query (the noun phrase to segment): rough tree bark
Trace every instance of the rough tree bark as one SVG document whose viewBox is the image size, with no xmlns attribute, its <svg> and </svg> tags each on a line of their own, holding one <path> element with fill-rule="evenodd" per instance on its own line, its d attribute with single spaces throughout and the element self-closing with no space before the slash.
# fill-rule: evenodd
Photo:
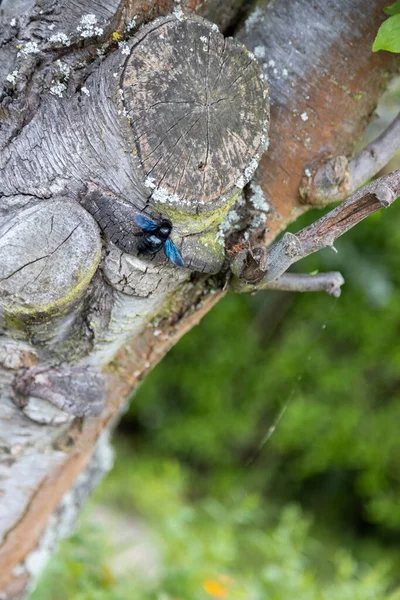
<svg viewBox="0 0 400 600">
<path fill-rule="evenodd" d="M 345 198 L 377 171 L 383 160 L 398 147 L 396 128 L 385 138 L 386 150 L 349 161 L 355 143 L 369 120 L 382 90 L 398 64 L 389 53 L 372 54 L 371 46 L 388 0 L 311 0 L 261 0 L 253 10 L 246 1 L 88 0 L 78 3 L 67 0 L 1 0 L 0 5 L 0 117 L 0 592 L 5 599 L 24 597 L 58 539 L 67 533 L 84 499 L 111 463 L 107 437 L 135 387 L 178 339 L 201 319 L 231 286 L 239 291 L 269 288 L 324 290 L 337 295 L 343 282 L 338 273 L 306 281 L 283 273 L 290 263 L 328 243 L 366 215 L 400 194 L 400 175 L 347 200 L 340 212 L 296 237 L 295 246 L 285 237 L 265 251 L 279 233 L 311 205 Z M 137 254 L 140 231 L 134 218 L 142 212 L 153 219 L 168 218 L 173 223 L 172 239 L 182 253 L 186 268 L 180 269 L 169 263 L 162 251 L 152 257 Z M 235 34 L 235 40 L 222 36 L 217 27 Z M 382 185 L 389 185 L 389 200 L 382 197 Z M 346 208 L 356 201 L 358 212 Z"/>
</svg>

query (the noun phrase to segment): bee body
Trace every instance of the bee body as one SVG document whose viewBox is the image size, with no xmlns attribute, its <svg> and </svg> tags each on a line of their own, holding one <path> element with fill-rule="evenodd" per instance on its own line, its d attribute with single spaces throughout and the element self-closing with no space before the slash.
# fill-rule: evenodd
<svg viewBox="0 0 400 600">
<path fill-rule="evenodd" d="M 185 266 L 181 254 L 169 237 L 172 230 L 172 223 L 164 218 L 159 224 L 142 215 L 138 215 L 135 219 L 136 224 L 143 230 L 139 234 L 142 238 L 138 245 L 139 253 L 147 255 L 155 255 L 163 248 L 167 258 L 177 266 Z"/>
</svg>

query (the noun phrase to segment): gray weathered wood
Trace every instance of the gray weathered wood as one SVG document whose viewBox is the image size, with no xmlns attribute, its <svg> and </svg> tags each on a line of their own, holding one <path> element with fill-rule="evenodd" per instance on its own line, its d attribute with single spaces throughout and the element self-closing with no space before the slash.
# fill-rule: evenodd
<svg viewBox="0 0 400 600">
<path fill-rule="evenodd" d="M 34 404 L 36 412 L 40 413 L 41 405 L 38 409 L 36 399 L 48 401 L 65 413 L 81 417 L 88 415 L 98 415 L 103 410 L 106 396 L 104 379 L 100 371 L 89 367 L 76 367 L 67 365 L 59 367 L 36 367 L 21 371 L 13 381 L 13 389 L 15 393 L 15 402 L 29 417 L 33 409 L 29 404 Z"/>
<path fill-rule="evenodd" d="M 73 293 L 65 302 L 63 288 L 52 290 L 58 280 L 48 271 L 48 292 L 59 300 L 60 315 L 47 312 L 45 318 L 17 328 L 15 317 L 11 322 L 9 305 L 0 314 L 0 540 L 0 591 L 17 600 L 43 565 L 71 504 L 61 500 L 88 466 L 99 434 L 109 429 L 134 387 L 182 334 L 195 324 L 224 293 L 225 275 L 207 276 L 197 272 L 218 273 L 225 260 L 225 237 L 230 230 L 245 245 L 265 235 L 265 219 L 268 215 L 271 238 L 303 209 L 297 204 L 298 184 L 306 162 L 326 146 L 336 154 L 346 153 L 371 112 L 390 60 L 370 55 L 369 31 L 374 29 L 384 1 L 335 0 L 334 7 L 318 1 L 316 11 L 302 0 L 263 1 L 242 38 L 266 65 L 274 100 L 273 143 L 270 162 L 264 159 L 260 184 L 242 196 L 240 189 L 252 173 L 261 139 L 257 123 L 261 122 L 258 106 L 265 115 L 267 98 L 259 97 L 262 81 L 253 75 L 259 67 L 241 45 L 225 40 L 209 23 L 186 18 L 185 11 L 198 10 L 200 2 L 159 0 L 82 1 L 3 0 L 0 17 L 0 226 L 39 206 L 41 210 L 65 198 L 77 212 L 79 202 L 92 231 L 101 230 L 102 252 L 98 272 L 85 280 L 83 297 Z M 135 128 L 145 123 L 129 85 L 141 85 L 136 56 L 169 68 L 160 52 L 162 38 L 146 45 L 145 30 L 149 38 L 158 31 L 169 33 L 170 62 L 177 68 L 182 96 L 195 92 L 201 117 L 196 135 L 200 157 L 189 174 L 192 127 L 182 149 L 169 158 L 162 171 L 157 171 L 158 164 L 140 161 L 143 148 Z M 134 216 L 143 211 L 152 216 L 168 216 L 173 222 L 172 238 L 181 250 L 188 268 L 179 270 L 169 265 L 161 252 L 154 260 L 136 256 Z M 86 372 L 88 388 L 93 381 L 107 384 L 107 401 L 102 415 L 73 418 L 53 405 L 65 407 L 72 374 Z M 223 162 L 216 132 L 226 133 L 224 124 L 246 141 L 237 143 L 233 169 L 241 165 L 238 179 L 222 168 L 217 174 L 216 164 Z M 352 69 L 360 68 L 367 93 L 354 110 L 354 98 L 343 91 L 350 76 L 327 43 L 348 53 Z M 180 115 L 159 92 L 175 93 L 169 71 L 161 82 L 145 64 L 147 83 L 156 82 L 155 90 L 169 129 Z M 157 154 L 157 143 L 164 144 L 160 123 L 164 118 L 157 114 L 146 122 L 147 141 Z M 217 121 L 207 157 L 208 115 L 212 108 L 206 94 L 216 92 Z M 175 44 L 201 27 L 205 35 L 194 35 L 193 57 L 189 56 L 191 44 L 176 57 Z M 71 412 L 89 414 L 78 384 Z M 314 121 L 301 119 L 307 94 L 311 99 Z M 181 172 L 185 184 L 182 207 L 174 200 Z M 137 27 L 172 9 L 172 15 L 141 30 Z M 344 129 L 337 104 L 352 106 Z M 61 264 L 65 282 L 70 278 L 69 255 Z M 290 51 L 296 55 L 293 70 L 284 75 Z M 238 82 L 232 80 L 228 51 L 238 70 Z M 360 76 L 353 78 L 350 95 L 359 92 Z M 236 102 L 251 101 L 235 118 Z M 220 82 L 224 81 L 232 100 L 221 95 Z M 239 238 L 250 219 L 252 224 L 244 241 Z M 166 152 L 171 152 L 177 139 L 170 135 Z M 161 193 L 167 181 L 167 195 L 157 199 L 157 185 Z M 351 28 L 336 24 L 339 19 L 351 20 Z M 220 0 L 209 0 L 208 8 L 218 7 Z M 157 108 L 149 101 L 145 117 Z M 316 31 L 305 31 L 310 18 Z M 304 48 L 312 42 L 313 52 L 308 56 Z M 201 80 L 193 65 L 203 66 Z M 232 148 L 226 147 L 226 163 L 232 155 Z M 275 67 L 269 64 L 269 55 L 277 60 Z M 269 44 L 264 57 L 259 47 Z M 321 93 L 329 81 L 329 95 Z M 15 403 L 22 400 L 24 415 Z M 135 124 L 127 118 L 133 109 Z M 153 123 L 159 142 L 153 141 Z M 101 368 L 105 381 L 97 380 Z M 320 69 L 313 69 L 316 55 Z M 189 66 L 185 72 L 178 59 Z M 330 131 L 340 132 L 332 140 Z"/>
<path fill-rule="evenodd" d="M 82 298 L 99 264 L 101 255 L 101 245 L 99 229 L 85 210 L 76 203 L 64 198 L 42 203 L 33 198 L 30 206 L 4 218 L 0 228 L 0 305 L 8 316 L 19 323 L 25 320 L 27 324 L 64 315 Z"/>
<path fill-rule="evenodd" d="M 63 0 L 58 7 L 51 2 L 24 4 L 26 13 L 18 17 L 8 1 L 4 15 L 9 21 L 0 51 L 0 65 L 4 69 L 2 107 L 5 122 L 0 131 L 0 374 L 1 403 L 0 422 L 2 494 L 0 504 L 0 537 L 5 560 L 19 567 L 14 583 L 24 589 L 42 554 L 36 546 L 38 535 L 26 536 L 17 532 L 29 510 L 39 502 L 38 532 L 44 529 L 50 500 L 36 493 L 42 482 L 64 466 L 69 474 L 55 477 L 51 500 L 57 504 L 58 490 L 89 462 L 94 439 L 113 410 L 109 404 L 102 410 L 106 395 L 110 396 L 110 361 L 132 337 L 139 343 L 132 376 L 137 378 L 156 361 L 149 353 L 149 339 L 158 343 L 158 323 L 174 317 L 177 304 L 190 314 L 191 297 L 199 310 L 205 302 L 202 275 L 193 272 L 219 273 L 225 260 L 224 231 L 220 231 L 221 222 L 240 196 L 241 189 L 251 177 L 267 142 L 269 107 L 259 65 L 241 44 L 223 38 L 217 27 L 201 18 L 185 16 L 177 5 L 173 15 L 155 21 L 140 29 L 126 24 L 128 13 L 119 13 L 122 4 L 85 2 L 82 6 Z M 171 237 L 182 253 L 186 269 L 178 269 L 160 252 L 155 257 L 138 256 L 136 214 L 172 220 Z M 0 564 L 0 591 L 13 579 L 11 570 Z M 126 29 L 112 41 L 110 33 L 124 22 Z M 78 452 L 74 439 L 80 439 L 82 428 L 87 429 Z"/>
<path fill-rule="evenodd" d="M 264 80 L 254 56 L 247 52 L 245 48 L 230 38 L 225 39 L 216 26 L 195 17 L 158 20 L 142 30 L 131 52 L 123 73 L 123 102 L 133 129 L 146 185 L 152 190 L 151 197 L 159 209 L 179 207 L 179 212 L 200 213 L 215 209 L 216 204 L 223 205 L 250 179 L 266 146 L 268 130 L 268 106 L 264 99 Z"/>
</svg>

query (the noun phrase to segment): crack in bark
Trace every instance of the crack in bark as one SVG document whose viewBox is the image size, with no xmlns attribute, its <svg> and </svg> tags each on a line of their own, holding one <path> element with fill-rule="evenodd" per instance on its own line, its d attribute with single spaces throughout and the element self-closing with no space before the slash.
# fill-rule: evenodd
<svg viewBox="0 0 400 600">
<path fill-rule="evenodd" d="M 10 274 L 0 279 L 0 282 L 6 281 L 22 270 L 31 265 L 44 259 L 48 258 L 58 251 L 61 246 L 67 242 L 76 230 L 80 227 L 81 223 L 79 223 L 66 237 L 54 250 L 42 256 L 32 260 L 19 267 L 14 271 Z M 36 281 L 37 277 L 30 282 L 24 284 L 24 288 L 27 284 L 28 285 L 34 281 Z M 40 275 L 44 268 L 44 266 L 40 273 Z M 48 264 L 46 263 L 45 267 Z"/>
<path fill-rule="evenodd" d="M 210 55 L 210 38 L 211 34 L 209 34 L 208 39 L 207 59 L 206 74 L 205 84 L 206 100 L 206 153 L 204 166 L 203 173 L 203 177 L 202 188 L 204 192 L 205 185 L 206 169 L 207 169 L 209 152 L 210 136 L 210 110 L 209 97 L 210 93 L 209 86 L 209 77 Z"/>
<path fill-rule="evenodd" d="M 165 162 L 168 164 L 169 159 L 171 158 L 174 152 L 174 150 L 182 138 L 186 137 L 193 128 L 200 120 L 202 116 L 201 114 L 196 121 L 191 125 L 187 131 L 182 133 L 172 147 L 171 151 L 168 157 Z M 162 182 L 165 178 L 170 168 L 169 164 L 164 174 L 158 183 L 158 186 L 160 186 Z"/>
<path fill-rule="evenodd" d="M 173 129 L 184 119 L 193 111 L 189 111 L 175 122 L 172 126 L 168 128 L 165 132 L 166 135 L 164 137 L 157 145 L 146 157 L 142 158 L 142 163 L 144 164 L 148 159 L 163 143 L 167 138 L 168 136 L 167 134 Z"/>
</svg>

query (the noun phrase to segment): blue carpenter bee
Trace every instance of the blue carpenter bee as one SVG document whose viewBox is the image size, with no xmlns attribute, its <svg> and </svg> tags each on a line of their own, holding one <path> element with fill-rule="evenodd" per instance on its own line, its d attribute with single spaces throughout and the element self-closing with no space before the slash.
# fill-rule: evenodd
<svg viewBox="0 0 400 600">
<path fill-rule="evenodd" d="M 184 263 L 181 254 L 175 245 L 169 237 L 172 230 L 172 223 L 164 218 L 158 224 L 142 214 L 135 217 L 136 224 L 144 231 L 137 234 L 143 236 L 138 246 L 139 253 L 150 255 L 154 255 L 163 248 L 166 256 L 172 262 L 179 267 L 183 267 Z"/>
</svg>

